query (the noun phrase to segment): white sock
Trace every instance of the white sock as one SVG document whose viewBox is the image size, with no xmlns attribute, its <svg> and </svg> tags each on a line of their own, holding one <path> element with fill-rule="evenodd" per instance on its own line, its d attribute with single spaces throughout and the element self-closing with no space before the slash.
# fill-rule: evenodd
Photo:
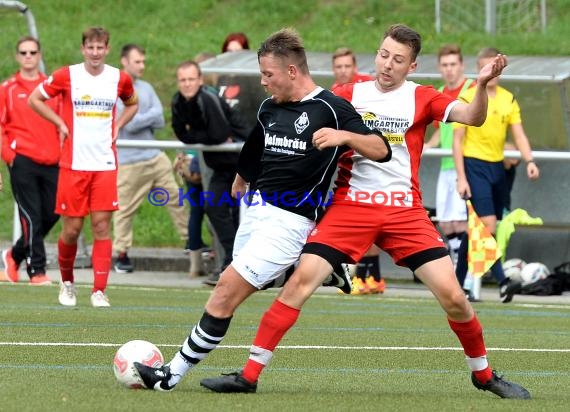
<svg viewBox="0 0 570 412">
<path fill-rule="evenodd" d="M 488 366 L 487 356 L 483 356 L 475 358 L 471 358 L 466 356 L 466 361 L 468 365 L 472 371 L 478 371 L 486 369 Z"/>
</svg>

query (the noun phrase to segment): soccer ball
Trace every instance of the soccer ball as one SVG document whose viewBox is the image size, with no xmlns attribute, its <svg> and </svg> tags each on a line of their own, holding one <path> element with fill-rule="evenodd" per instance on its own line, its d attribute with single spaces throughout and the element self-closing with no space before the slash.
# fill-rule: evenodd
<svg viewBox="0 0 570 412">
<path fill-rule="evenodd" d="M 522 286 L 526 286 L 535 283 L 536 281 L 544 279 L 550 275 L 549 269 L 543 264 L 539 262 L 528 263 L 521 271 Z"/>
<path fill-rule="evenodd" d="M 117 381 L 128 388 L 133 389 L 145 388 L 144 384 L 132 362 L 138 362 L 151 367 L 159 367 L 163 365 L 164 361 L 163 355 L 155 345 L 147 341 L 141 340 L 132 340 L 121 346 L 117 351 L 114 358 L 113 369 Z"/>
<path fill-rule="evenodd" d="M 502 266 L 505 276 L 518 283 L 522 283 L 521 270 L 526 266 L 526 262 L 524 260 L 517 258 L 513 258 L 505 261 Z"/>
</svg>

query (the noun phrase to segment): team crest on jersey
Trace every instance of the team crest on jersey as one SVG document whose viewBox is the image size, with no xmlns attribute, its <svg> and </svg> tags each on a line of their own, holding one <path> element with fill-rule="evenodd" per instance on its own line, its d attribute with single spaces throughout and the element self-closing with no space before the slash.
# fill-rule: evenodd
<svg viewBox="0 0 570 412">
<path fill-rule="evenodd" d="M 309 125 L 309 120 L 308 116 L 306 112 L 303 112 L 300 117 L 295 120 L 294 124 L 297 134 L 301 134 Z"/>
</svg>

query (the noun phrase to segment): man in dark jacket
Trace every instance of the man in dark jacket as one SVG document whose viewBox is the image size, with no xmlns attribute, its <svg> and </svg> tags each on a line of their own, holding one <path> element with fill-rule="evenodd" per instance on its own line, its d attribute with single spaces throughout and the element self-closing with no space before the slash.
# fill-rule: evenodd
<svg viewBox="0 0 570 412">
<path fill-rule="evenodd" d="M 213 145 L 236 141 L 245 140 L 249 133 L 249 128 L 238 112 L 231 110 L 227 103 L 216 94 L 203 87 L 202 71 L 195 61 L 187 61 L 180 64 L 177 69 L 178 92 L 174 96 L 171 107 L 172 113 L 172 127 L 178 139 L 185 143 Z M 206 213 L 224 250 L 224 256 L 222 270 L 231 262 L 233 253 L 233 245 L 238 223 L 239 208 L 230 198 L 231 187 L 235 176 L 239 153 L 217 152 L 211 152 L 205 151 L 203 156 L 207 166 L 212 169 L 213 173 L 208 186 L 208 198 L 204 197 L 204 203 Z M 216 273 L 203 283 L 215 285 L 220 275 Z"/>
</svg>

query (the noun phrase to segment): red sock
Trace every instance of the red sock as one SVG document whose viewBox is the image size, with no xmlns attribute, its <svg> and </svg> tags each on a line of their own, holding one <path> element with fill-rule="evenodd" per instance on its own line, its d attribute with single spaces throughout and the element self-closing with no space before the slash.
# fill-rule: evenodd
<svg viewBox="0 0 570 412">
<path fill-rule="evenodd" d="M 74 272 L 73 274 L 74 263 L 77 251 L 77 244 L 73 244 L 71 245 L 65 244 L 61 238 L 58 239 L 58 260 L 61 276 L 62 282 L 68 281 L 74 283 Z"/>
<path fill-rule="evenodd" d="M 464 322 L 456 322 L 450 319 L 448 321 L 451 328 L 457 336 L 462 346 L 467 357 L 467 361 L 477 380 L 484 384 L 492 378 L 492 372 L 486 358 L 486 349 L 483 337 L 482 328 L 480 322 L 475 314 L 470 321 Z"/>
<path fill-rule="evenodd" d="M 94 286 L 92 292 L 100 291 L 104 292 L 108 282 L 109 273 L 111 265 L 112 249 L 112 241 L 108 238 L 103 240 L 93 240 L 92 262 L 94 275 Z"/>
<path fill-rule="evenodd" d="M 248 381 L 252 383 L 256 382 L 263 369 L 268 363 L 274 350 L 285 334 L 295 323 L 301 311 L 291 307 L 276 299 L 272 305 L 262 318 L 258 331 L 253 343 L 249 358 L 243 370 L 242 376 Z"/>
</svg>

